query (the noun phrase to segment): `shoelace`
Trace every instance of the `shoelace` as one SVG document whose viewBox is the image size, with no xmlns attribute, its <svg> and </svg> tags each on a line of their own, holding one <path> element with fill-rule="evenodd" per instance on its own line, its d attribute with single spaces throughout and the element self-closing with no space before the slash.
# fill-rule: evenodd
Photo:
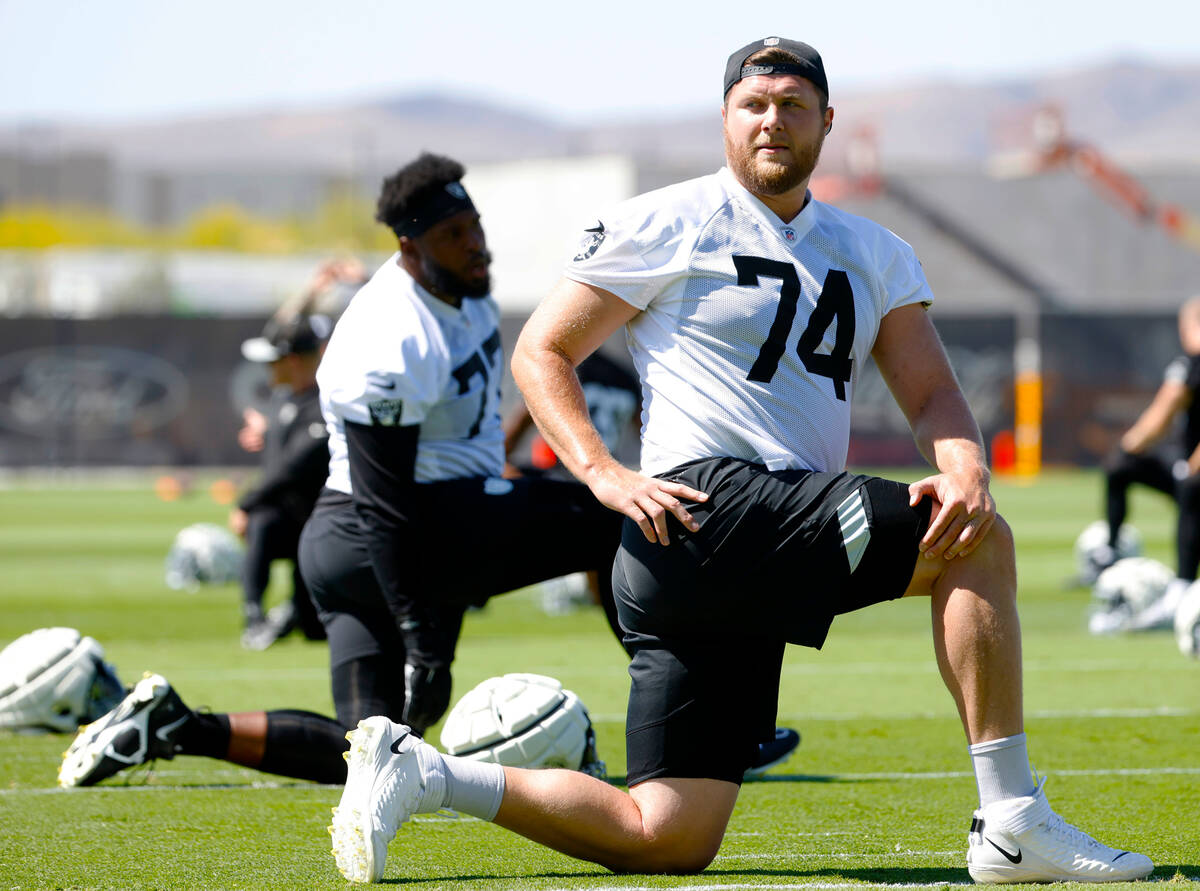
<svg viewBox="0 0 1200 891">
<path fill-rule="evenodd" d="M 1109 848 L 1086 833 L 1068 823 L 1059 815 L 1055 813 L 1045 823 L 1046 830 L 1058 840 L 1072 846 L 1082 846 L 1084 849 L 1098 853 L 1105 853 Z"/>
</svg>

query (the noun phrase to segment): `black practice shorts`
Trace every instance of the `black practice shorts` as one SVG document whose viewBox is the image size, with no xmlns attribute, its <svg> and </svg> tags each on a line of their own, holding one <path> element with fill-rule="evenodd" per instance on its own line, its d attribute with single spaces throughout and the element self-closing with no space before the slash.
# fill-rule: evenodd
<svg viewBox="0 0 1200 891">
<path fill-rule="evenodd" d="M 484 603 L 489 597 L 577 571 L 594 570 L 609 573 L 619 540 L 622 516 L 602 506 L 583 484 L 550 480 L 473 478 L 419 485 L 417 513 L 425 529 L 437 531 L 424 537 L 421 549 L 422 577 L 437 588 L 422 593 L 436 602 L 446 622 L 460 621 L 465 607 Z M 331 667 L 335 671 L 356 659 L 368 667 L 383 664 L 373 658 L 384 654 L 391 665 L 391 680 L 369 679 L 377 688 L 389 682 L 398 688 L 398 701 L 403 702 L 404 644 L 375 576 L 351 497 L 326 489 L 302 532 L 299 553 L 301 569 L 328 635 Z M 341 722 L 356 722 L 345 702 L 350 693 L 333 691 Z M 391 699 L 397 692 L 380 690 L 379 695 Z"/>
<path fill-rule="evenodd" d="M 656 777 L 704 777 L 739 782 L 759 743 L 774 736 L 782 653 L 787 642 L 820 648 L 836 615 L 902 596 L 912 578 L 920 539 L 929 523 L 929 499 L 911 508 L 907 484 L 860 475 L 793 470 L 775 471 L 739 459 L 721 458 L 691 462 L 660 476 L 709 493 L 707 502 L 687 506 L 702 528 L 693 535 L 671 518 L 671 545 L 649 543 L 635 523 L 626 519 L 613 574 L 613 589 L 627 644 L 633 651 L 627 725 L 628 784 Z"/>
</svg>

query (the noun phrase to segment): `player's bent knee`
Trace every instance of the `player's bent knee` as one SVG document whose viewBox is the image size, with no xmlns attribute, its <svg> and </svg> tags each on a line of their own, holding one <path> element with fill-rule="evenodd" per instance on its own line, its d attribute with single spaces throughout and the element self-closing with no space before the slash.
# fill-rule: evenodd
<svg viewBox="0 0 1200 891">
<path fill-rule="evenodd" d="M 969 556 L 1015 565 L 1015 544 L 1012 529 L 1002 516 L 997 514 L 994 523 L 979 545 Z"/>
<path fill-rule="evenodd" d="M 969 587 L 992 602 L 1016 600 L 1016 571 L 1014 538 L 1011 528 L 1003 518 L 998 515 L 986 536 L 972 552 L 964 558 L 948 561 L 948 580 L 955 586 Z"/>
<path fill-rule="evenodd" d="M 646 848 L 643 862 L 636 868 L 645 872 L 679 874 L 696 873 L 705 869 L 715 857 L 719 849 L 723 836 L 723 830 L 715 835 L 689 832 L 672 832 L 670 837 L 655 837 Z"/>
<path fill-rule="evenodd" d="M 1015 550 L 1012 529 L 1001 516 L 997 515 L 993 524 L 986 535 L 970 553 L 950 560 L 917 558 L 912 577 L 904 596 L 930 596 L 943 580 L 956 578 L 963 570 L 984 569 L 990 578 L 996 582 L 1015 581 Z M 1003 590 L 1015 590 L 1015 585 L 1002 583 L 996 587 Z"/>
<path fill-rule="evenodd" d="M 637 800 L 643 816 L 643 840 L 634 869 L 647 872 L 666 873 L 694 873 L 702 870 L 710 864 L 719 850 L 739 789 L 736 784 L 717 780 L 668 778 L 647 781 L 632 788 L 631 793 Z"/>
</svg>

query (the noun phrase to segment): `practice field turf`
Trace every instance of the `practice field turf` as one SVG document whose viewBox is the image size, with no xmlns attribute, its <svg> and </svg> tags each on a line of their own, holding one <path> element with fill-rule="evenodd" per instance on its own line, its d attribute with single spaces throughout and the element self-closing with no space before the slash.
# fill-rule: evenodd
<svg viewBox="0 0 1200 891">
<path fill-rule="evenodd" d="M 779 721 L 803 731 L 803 746 L 765 781 L 745 785 L 718 858 L 702 875 L 682 877 L 619 875 L 544 849 L 481 821 L 441 814 L 420 816 L 402 827 L 389 852 L 385 881 L 414 888 L 539 889 L 908 887 L 969 884 L 964 849 L 976 793 L 961 731 L 932 657 L 927 602 L 893 602 L 838 620 L 822 653 L 791 648 L 784 668 Z M 1057 810 L 1106 842 L 1146 853 L 1158 864 L 1152 880 L 1190 886 L 1200 880 L 1200 664 L 1182 658 L 1167 632 L 1098 640 L 1084 630 L 1089 592 L 1063 584 L 1073 572 L 1072 542 L 1100 508 L 1100 478 L 1094 473 L 1049 473 L 1028 487 L 998 480 L 994 488 L 1000 508 L 1016 529 L 1024 632 L 1026 704 L 1031 757 Z M 290 639 L 261 654 L 240 649 L 238 597 L 233 585 L 187 594 L 163 586 L 163 559 L 174 532 L 190 523 L 225 519 L 205 487 L 172 503 L 158 500 L 146 485 L 57 487 L 18 485 L 0 491 L 0 645 L 41 625 L 72 625 L 99 639 L 127 684 L 149 669 L 166 674 L 189 704 L 221 711 L 295 707 L 331 713 L 324 645 Z M 64 736 L 0 734 L 0 888 L 345 888 L 331 858 L 326 826 L 340 789 L 283 779 L 196 757 L 157 762 L 89 789 L 58 790 L 54 781 Z M 535 590 L 500 597 L 468 617 L 455 669 L 456 695 L 490 675 L 524 670 L 556 676 L 583 698 L 596 723 L 601 755 L 617 783 L 624 772 L 623 717 L 627 683 L 623 654 L 595 609 L 553 618 L 542 613 Z M 1131 519 L 1145 535 L 1148 554 L 1171 565 L 1172 508 L 1158 495 L 1137 494 Z M 710 743 L 720 746 L 723 728 L 738 719 L 734 702 L 729 714 L 713 714 Z M 481 530 L 464 517 L 459 531 L 465 552 Z"/>
</svg>

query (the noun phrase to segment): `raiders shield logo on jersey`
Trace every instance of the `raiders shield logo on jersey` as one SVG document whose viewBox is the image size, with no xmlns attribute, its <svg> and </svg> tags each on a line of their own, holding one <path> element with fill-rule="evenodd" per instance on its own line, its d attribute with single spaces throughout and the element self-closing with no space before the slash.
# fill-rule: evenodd
<svg viewBox="0 0 1200 891">
<path fill-rule="evenodd" d="M 402 401 L 395 399 L 385 399 L 369 402 L 368 407 L 373 424 L 379 426 L 396 426 L 399 422 L 401 415 Z"/>
<path fill-rule="evenodd" d="M 597 226 L 590 228 L 584 230 L 585 236 L 581 244 L 579 253 L 573 258 L 576 262 L 585 260 L 593 256 L 605 238 L 605 230 L 604 225 L 601 221 L 597 221 Z"/>
</svg>

